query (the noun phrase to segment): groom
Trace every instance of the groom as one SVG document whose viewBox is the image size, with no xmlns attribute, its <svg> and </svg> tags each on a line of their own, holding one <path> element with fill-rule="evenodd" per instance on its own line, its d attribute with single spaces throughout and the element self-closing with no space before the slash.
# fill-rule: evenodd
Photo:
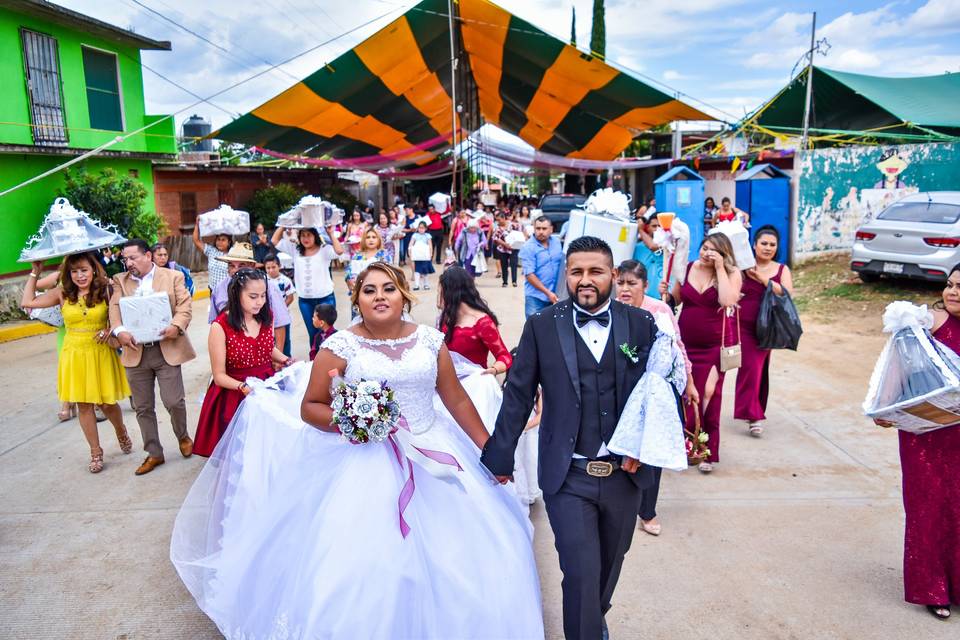
<svg viewBox="0 0 960 640">
<path fill-rule="evenodd" d="M 542 389 L 543 401 L 539 453 L 539 479 L 563 574 L 563 621 L 566 640 L 599 640 L 608 636 L 604 619 L 635 529 L 642 489 L 653 483 L 652 469 L 637 465 L 636 461 L 609 454 L 606 446 L 613 434 L 626 401 L 645 370 L 647 358 L 657 330 L 650 313 L 610 300 L 614 278 L 612 249 L 601 239 L 583 236 L 571 242 L 567 254 L 566 281 L 570 299 L 547 308 L 527 320 L 509 376 L 494 433 L 484 448 L 481 461 L 504 483 L 513 473 L 515 448 L 532 409 L 538 386 Z"/>
</svg>

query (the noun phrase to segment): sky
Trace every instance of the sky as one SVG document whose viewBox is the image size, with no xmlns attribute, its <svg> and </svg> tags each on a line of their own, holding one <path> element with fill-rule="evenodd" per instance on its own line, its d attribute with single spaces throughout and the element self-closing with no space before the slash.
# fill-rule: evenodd
<svg viewBox="0 0 960 640">
<path fill-rule="evenodd" d="M 960 0 L 841 1 L 697 0 L 606 0 L 606 55 L 609 62 L 725 121 L 737 120 L 772 97 L 788 80 L 809 44 L 812 12 L 817 11 L 817 37 L 830 44 L 825 55 L 817 55 L 815 64 L 843 71 L 892 76 L 929 75 L 960 71 Z M 313 47 L 335 40 L 258 77 L 203 104 L 190 107 L 197 99 L 145 69 L 144 76 L 148 113 L 178 113 L 178 123 L 195 112 L 220 126 L 257 106 L 352 47 L 416 3 L 395 0 L 57 0 L 59 4 L 154 39 L 172 41 L 172 52 L 143 51 L 143 63 L 204 98 Z M 577 42 L 585 50 L 590 40 L 592 0 L 497 0 L 497 4 L 553 35 L 569 40 L 572 6 L 577 9 Z M 164 20 L 144 7 L 164 15 L 218 45 L 212 45 Z M 337 36 L 366 23 L 370 23 L 345 37 Z"/>
</svg>

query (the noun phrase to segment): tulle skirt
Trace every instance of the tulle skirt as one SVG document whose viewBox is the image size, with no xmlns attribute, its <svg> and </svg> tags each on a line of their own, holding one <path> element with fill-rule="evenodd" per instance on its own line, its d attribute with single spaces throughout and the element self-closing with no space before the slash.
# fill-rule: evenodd
<svg viewBox="0 0 960 640">
<path fill-rule="evenodd" d="M 241 405 L 231 425 L 191 489 L 176 520 L 171 543 L 171 560 L 197 603 L 227 638 L 254 640 L 273 638 L 494 639 L 543 637 L 539 582 L 532 550 L 532 526 L 515 498 L 505 491 L 479 463 L 479 451 L 456 424 L 441 414 L 429 432 L 417 436 L 419 445 L 453 454 L 463 468 L 455 483 L 438 479 L 414 464 L 415 492 L 403 515 L 411 530 L 405 539 L 399 528 L 398 498 L 406 478 L 389 444 L 350 445 L 337 435 L 321 432 L 299 421 L 299 408 L 309 368 L 299 364 L 259 386 Z"/>
</svg>

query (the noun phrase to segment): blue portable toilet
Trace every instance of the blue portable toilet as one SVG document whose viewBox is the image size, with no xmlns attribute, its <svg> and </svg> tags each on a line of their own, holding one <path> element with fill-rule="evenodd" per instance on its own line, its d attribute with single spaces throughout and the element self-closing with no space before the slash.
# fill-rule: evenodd
<svg viewBox="0 0 960 640">
<path fill-rule="evenodd" d="M 774 226 L 780 235 L 780 242 L 776 258 L 777 262 L 786 263 L 789 257 L 791 188 L 789 175 L 772 164 L 765 163 L 755 165 L 736 178 L 736 206 L 750 214 L 751 235 L 752 242 L 754 232 L 764 226 Z"/>
<path fill-rule="evenodd" d="M 693 169 L 686 166 L 676 166 L 654 181 L 654 192 L 657 211 L 672 212 L 689 226 L 691 237 L 691 257 L 696 255 L 704 236 L 703 218 L 705 179 Z"/>
</svg>

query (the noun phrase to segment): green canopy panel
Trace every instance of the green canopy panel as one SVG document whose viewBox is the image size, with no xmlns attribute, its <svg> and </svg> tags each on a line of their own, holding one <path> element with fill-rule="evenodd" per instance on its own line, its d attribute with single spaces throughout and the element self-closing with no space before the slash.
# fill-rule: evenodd
<svg viewBox="0 0 960 640">
<path fill-rule="evenodd" d="M 424 0 L 374 35 L 282 93 L 214 133 L 210 136 L 285 153 L 362 160 L 365 165 L 406 166 L 427 164 L 451 146 L 453 126 L 450 91 L 450 38 L 447 0 Z M 456 124 L 459 134 L 467 135 L 486 121 L 519 136 L 539 151 L 575 158 L 607 161 L 617 156 L 641 131 L 677 120 L 712 120 L 709 116 L 549 35 L 487 0 L 459 0 L 455 5 L 455 40 L 458 51 L 457 96 L 464 109 Z"/>
<path fill-rule="evenodd" d="M 926 136 L 930 138 L 960 136 L 960 73 L 921 77 L 880 77 L 836 71 L 814 66 L 809 130 L 820 133 L 860 133 L 881 132 L 885 136 Z M 802 131 L 807 72 L 799 75 L 751 121 L 773 131 L 794 133 Z"/>
</svg>

